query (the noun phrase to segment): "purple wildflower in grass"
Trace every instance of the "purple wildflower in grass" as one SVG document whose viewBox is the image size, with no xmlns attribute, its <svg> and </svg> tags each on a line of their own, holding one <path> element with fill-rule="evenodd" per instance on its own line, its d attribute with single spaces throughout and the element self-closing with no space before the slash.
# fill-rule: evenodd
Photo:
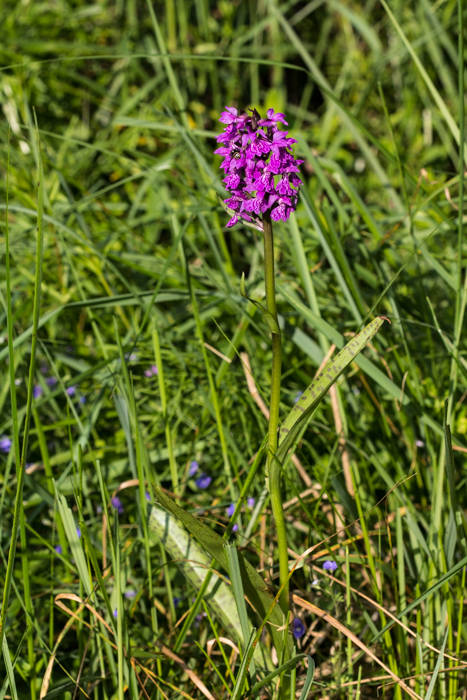
<svg viewBox="0 0 467 700">
<path fill-rule="evenodd" d="M 237 532 L 239 528 L 238 529 L 238 524 L 235 523 L 232 528 L 232 532 Z"/>
<path fill-rule="evenodd" d="M 338 566 L 336 562 L 332 560 L 327 560 L 322 564 L 323 569 L 332 573 L 333 572 L 338 568 Z"/>
<path fill-rule="evenodd" d="M 296 617 L 292 622 L 292 633 L 295 639 L 299 640 L 302 636 L 303 637 L 306 631 L 305 625 L 304 624 L 300 619 Z"/>
<path fill-rule="evenodd" d="M 81 538 L 81 533 L 82 535 L 80 528 L 78 527 L 77 526 L 76 531 L 78 538 Z"/>
<path fill-rule="evenodd" d="M 188 473 L 191 478 L 198 470 L 199 466 L 199 465 L 197 461 L 195 460 L 193 460 L 190 464 Z"/>
<path fill-rule="evenodd" d="M 202 621 L 206 616 L 206 612 L 200 612 L 202 613 L 198 613 L 195 618 L 195 622 L 196 626 L 199 626 Z"/>
<path fill-rule="evenodd" d="M 250 114 L 239 114 L 235 107 L 226 107 L 226 111 L 222 112 L 219 121 L 226 125 L 223 132 L 216 139 L 222 145 L 214 152 L 224 157 L 220 167 L 225 171 L 224 183 L 231 196 L 223 201 L 234 213 L 226 227 L 234 226 L 240 219 L 251 222 L 262 231 L 262 215 L 268 216 L 275 221 L 286 221 L 296 208 L 298 199 L 298 190 L 302 182 L 297 174 L 302 160 L 296 160 L 290 148 L 297 141 L 287 136 L 288 132 L 279 130 L 278 122 L 288 125 L 283 114 L 268 110 L 266 119 L 262 119 L 256 109 L 249 109 Z"/>
<path fill-rule="evenodd" d="M 148 378 L 149 378 L 158 374 L 158 369 L 156 365 L 150 365 L 152 366 L 144 371 L 144 375 Z"/>
<path fill-rule="evenodd" d="M 54 376 L 48 376 L 50 377 L 46 377 L 45 381 L 48 387 L 52 387 L 56 385 L 58 381 L 56 377 Z"/>
<path fill-rule="evenodd" d="M 76 391 L 76 386 L 72 385 L 66 388 L 66 394 L 71 397 L 75 395 Z"/>
<path fill-rule="evenodd" d="M 121 501 L 119 497 L 114 495 L 111 499 L 111 503 L 113 508 L 120 514 L 124 513 L 124 509 Z"/>
<path fill-rule="evenodd" d="M 125 598 L 130 599 L 132 599 L 136 597 L 136 591 L 132 589 L 127 589 L 124 594 Z"/>
<path fill-rule="evenodd" d="M 33 395 L 34 399 L 36 399 L 40 398 L 43 393 L 43 390 L 41 386 L 39 385 L 35 385 L 33 389 Z"/>
<path fill-rule="evenodd" d="M 417 439 L 415 442 L 416 447 L 421 448 L 423 448 L 425 444 L 421 439 Z"/>
<path fill-rule="evenodd" d="M 113 611 L 113 617 L 116 618 L 118 617 L 118 611 L 116 607 Z"/>
<path fill-rule="evenodd" d="M 11 449 L 12 443 L 11 439 L 5 436 L 1 438 L 0 439 L 0 451 L 6 454 L 9 453 L 10 449 Z"/>
<path fill-rule="evenodd" d="M 79 403 L 81 404 L 85 404 L 87 400 L 85 395 L 81 395 L 79 398 Z"/>
<path fill-rule="evenodd" d="M 235 509 L 235 505 L 236 504 L 232 503 L 227 507 L 226 512 L 227 515 L 230 519 L 234 513 Z"/>
<path fill-rule="evenodd" d="M 200 489 L 204 489 L 208 488 L 212 480 L 212 477 L 205 473 L 202 473 L 195 482 L 197 487 Z"/>
<path fill-rule="evenodd" d="M 175 596 L 173 598 L 173 602 L 175 609 L 180 603 L 182 598 Z"/>
<path fill-rule="evenodd" d="M 301 397 L 303 393 L 302 391 L 298 391 L 295 396 L 294 399 L 294 403 L 297 403 Z"/>
<path fill-rule="evenodd" d="M 151 500 L 151 497 L 149 492 L 147 490 L 145 493 L 145 497 L 148 502 L 152 501 Z"/>
<path fill-rule="evenodd" d="M 247 500 L 247 504 L 248 508 L 253 509 L 253 508 L 255 505 L 255 498 L 253 497 L 249 497 Z"/>
<path fill-rule="evenodd" d="M 62 547 L 59 543 L 58 545 L 56 545 L 54 549 L 57 554 L 61 555 L 63 550 L 62 551 Z"/>
</svg>

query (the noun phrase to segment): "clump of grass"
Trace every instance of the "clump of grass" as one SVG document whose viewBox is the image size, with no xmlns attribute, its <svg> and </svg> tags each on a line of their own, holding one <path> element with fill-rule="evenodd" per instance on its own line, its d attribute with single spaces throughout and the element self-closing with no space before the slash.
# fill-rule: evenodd
<svg viewBox="0 0 467 700">
<path fill-rule="evenodd" d="M 256 616 L 242 578 L 233 577 L 242 561 L 267 583 L 262 602 L 275 599 L 279 582 L 260 451 L 268 425 L 262 408 L 269 391 L 269 331 L 256 307 L 240 294 L 241 271 L 247 296 L 258 300 L 262 292 L 262 239 L 250 229 L 226 231 L 219 201 L 222 189 L 212 151 L 218 113 L 227 103 L 286 111 L 304 168 L 305 187 L 296 215 L 276 230 L 278 312 L 283 338 L 282 421 L 323 364 L 376 314 L 392 320 L 331 390 L 284 466 L 282 494 L 289 549 L 290 585 L 296 636 L 291 684 L 297 698 L 465 698 L 465 462 L 467 422 L 465 403 L 465 260 L 463 61 L 463 5 L 342 4 L 180 3 L 66 3 L 60 0 L 52 5 L 3 2 L 1 162 L 2 326 L 0 356 L 2 623 L 1 698 L 278 697 L 279 631 L 274 625 L 275 605 Z M 158 489 L 176 502 L 185 519 L 175 540 L 153 532 L 150 516 Z M 187 524 L 193 517 L 206 538 L 238 526 L 231 543 L 205 542 L 192 562 Z M 229 597 L 219 606 L 219 586 Z"/>
</svg>

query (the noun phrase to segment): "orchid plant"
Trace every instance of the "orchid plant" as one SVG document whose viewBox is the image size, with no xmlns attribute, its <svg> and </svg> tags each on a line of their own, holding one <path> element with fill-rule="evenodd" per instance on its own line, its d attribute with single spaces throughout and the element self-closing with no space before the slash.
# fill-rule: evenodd
<svg viewBox="0 0 467 700">
<path fill-rule="evenodd" d="M 276 531 L 280 579 L 279 606 L 275 605 L 274 599 L 260 574 L 239 551 L 234 555 L 228 539 L 235 526 L 227 527 L 223 538 L 182 508 L 157 485 L 152 485 L 158 503 L 152 507 L 150 527 L 160 542 L 162 521 L 164 545 L 175 558 L 179 557 L 179 535 L 170 537 L 171 528 L 178 532 L 175 521 L 180 521 L 202 547 L 207 557 L 211 557 L 236 580 L 236 596 L 220 594 L 215 607 L 217 616 L 229 627 L 236 616 L 232 604 L 244 620 L 243 595 L 247 596 L 261 623 L 258 629 L 251 631 L 245 623 L 235 633 L 250 652 L 256 647 L 266 620 L 280 663 L 277 672 L 280 676 L 280 700 L 291 698 L 291 668 L 301 659 L 300 655 L 293 657 L 293 638 L 298 639 L 303 632 L 298 620 L 290 621 L 287 538 L 280 485 L 282 466 L 297 446 L 312 416 L 328 390 L 376 333 L 384 321 L 383 317 L 375 318 L 347 343 L 311 382 L 279 425 L 279 407 L 281 380 L 281 333 L 276 305 L 274 258 L 273 221 L 287 221 L 297 205 L 299 189 L 302 183 L 298 174 L 302 161 L 295 158 L 291 149 L 295 141 L 278 124 L 287 125 L 284 115 L 269 109 L 264 120 L 255 108 L 240 114 L 235 107 L 227 107 L 219 119 L 226 127 L 216 140 L 222 145 L 215 152 L 224 157 L 221 166 L 225 174 L 224 182 L 229 194 L 224 204 L 232 213 L 227 225 L 231 227 L 241 222 L 262 232 L 264 247 L 264 268 L 266 305 L 256 303 L 262 310 L 271 331 L 272 357 L 268 431 L 266 444 L 266 477 Z M 263 452 L 263 443 L 242 488 L 245 499 Z M 200 601 L 213 574 L 211 570 L 204 579 L 198 597 Z M 208 485 L 209 475 L 203 473 L 196 482 L 199 489 Z M 241 500 L 229 507 L 228 514 L 234 522 Z M 192 461 L 189 472 L 192 477 L 198 469 L 198 463 Z M 198 582 L 198 575 L 191 571 L 192 578 Z M 241 566 L 232 563 L 237 556 Z M 240 572 L 241 584 L 235 572 Z M 252 664 L 251 673 L 256 675 Z"/>
<path fill-rule="evenodd" d="M 275 285 L 274 258 L 274 247 L 272 221 L 286 221 L 297 206 L 299 188 L 302 182 L 298 175 L 300 165 L 303 161 L 296 159 L 290 149 L 296 140 L 288 136 L 288 132 L 278 128 L 279 122 L 287 126 L 284 114 L 269 109 L 264 120 L 254 108 L 240 115 L 235 107 L 226 107 L 226 111 L 221 113 L 220 122 L 226 125 L 223 132 L 216 139 L 222 145 L 214 152 L 224 157 L 220 167 L 225 171 L 224 183 L 230 195 L 224 202 L 234 213 L 226 225 L 230 227 L 243 220 L 263 232 L 264 246 L 264 267 L 267 319 L 271 328 L 272 359 L 266 467 L 266 476 L 277 536 L 281 594 L 280 603 L 285 615 L 289 609 L 289 577 L 286 530 L 282 502 L 280 483 L 281 464 L 277 457 L 281 374 L 281 333 L 277 315 Z"/>
</svg>

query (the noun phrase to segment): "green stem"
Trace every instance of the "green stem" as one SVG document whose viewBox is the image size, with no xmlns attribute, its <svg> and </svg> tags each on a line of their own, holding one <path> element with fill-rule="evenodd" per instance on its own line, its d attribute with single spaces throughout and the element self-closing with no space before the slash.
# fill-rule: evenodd
<svg viewBox="0 0 467 700">
<path fill-rule="evenodd" d="M 280 604 L 285 615 L 289 608 L 289 579 L 286 529 L 281 497 L 280 478 L 281 465 L 276 457 L 278 438 L 279 408 L 281 375 L 281 334 L 277 314 L 275 293 L 274 248 L 272 225 L 269 217 L 264 216 L 263 220 L 264 228 L 264 268 L 267 311 L 270 317 L 272 348 L 271 392 L 269 410 L 268 443 L 266 469 L 272 511 L 276 527 L 281 587 Z"/>
</svg>

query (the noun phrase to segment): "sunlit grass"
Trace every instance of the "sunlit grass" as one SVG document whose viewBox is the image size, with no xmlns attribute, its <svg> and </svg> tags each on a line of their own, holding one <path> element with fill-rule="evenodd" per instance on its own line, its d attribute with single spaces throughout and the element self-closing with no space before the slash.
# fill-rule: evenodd
<svg viewBox="0 0 467 700">
<path fill-rule="evenodd" d="M 463 188 L 462 42 L 457 43 L 463 3 L 375 3 L 157 2 L 138 2 L 64 3 L 5 3 L 0 10 L 2 23 L 1 226 L 0 439 L 1 454 L 0 532 L 4 631 L 0 677 L 1 698 L 277 697 L 277 649 L 285 633 L 273 627 L 275 608 L 261 619 L 242 599 L 241 557 L 269 585 L 262 603 L 278 595 L 274 531 L 265 490 L 263 448 L 271 357 L 267 326 L 258 308 L 241 294 L 240 277 L 251 300 L 264 300 L 260 234 L 242 226 L 226 231 L 218 159 L 213 154 L 219 111 L 228 104 L 287 112 L 306 184 L 295 217 L 275 228 L 278 308 L 283 337 L 282 421 L 323 363 L 377 314 L 390 319 L 329 393 L 284 469 L 283 494 L 291 568 L 292 616 L 302 621 L 306 632 L 296 643 L 293 680 L 296 698 L 466 698 L 466 628 L 463 612 L 467 558 L 465 508 L 467 433 L 465 315 L 466 294 Z M 150 514 L 157 488 L 172 496 L 187 515 L 177 539 L 153 530 Z M 217 556 L 187 535 L 192 516 L 204 527 L 203 538 L 238 524 L 238 530 Z M 188 553 L 199 549 L 196 568 Z M 221 584 L 225 599 L 210 588 Z"/>
</svg>

